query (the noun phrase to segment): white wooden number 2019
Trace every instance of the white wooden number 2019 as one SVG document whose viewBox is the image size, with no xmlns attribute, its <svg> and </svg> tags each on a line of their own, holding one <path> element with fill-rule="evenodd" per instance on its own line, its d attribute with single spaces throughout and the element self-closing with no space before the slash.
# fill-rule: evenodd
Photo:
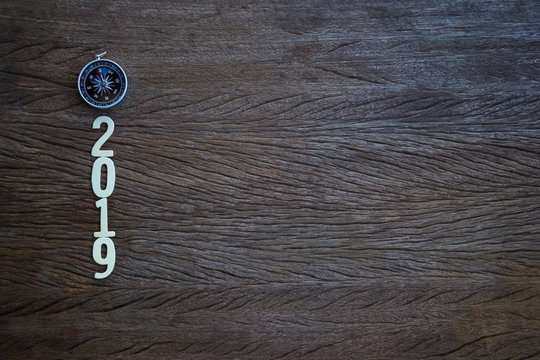
<svg viewBox="0 0 540 360">
<path fill-rule="evenodd" d="M 96 202 L 96 206 L 100 211 L 100 231 L 94 233 L 95 240 L 93 246 L 93 259 L 98 264 L 107 266 L 105 272 L 94 274 L 95 279 L 103 279 L 110 275 L 114 269 L 116 256 L 114 242 L 110 239 L 115 236 L 115 232 L 108 229 L 108 216 L 107 199 L 112 193 L 114 189 L 116 176 L 114 164 L 111 158 L 113 155 L 113 150 L 102 150 L 101 148 L 114 131 L 114 123 L 111 118 L 104 116 L 99 116 L 93 123 L 93 129 L 99 129 L 103 123 L 107 126 L 106 132 L 96 142 L 91 151 L 91 155 L 97 158 L 94 162 L 92 169 L 91 181 L 94 194 L 101 199 Z M 102 173 L 104 166 L 106 171 L 106 180 L 104 188 L 102 182 Z M 102 254 L 102 246 L 106 247 L 105 257 Z"/>
</svg>

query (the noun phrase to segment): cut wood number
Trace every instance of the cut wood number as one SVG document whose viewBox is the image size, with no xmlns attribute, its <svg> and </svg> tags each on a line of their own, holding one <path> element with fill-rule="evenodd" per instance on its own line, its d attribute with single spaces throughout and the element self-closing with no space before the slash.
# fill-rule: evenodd
<svg viewBox="0 0 540 360">
<path fill-rule="evenodd" d="M 96 206 L 100 211 L 100 231 L 94 233 L 95 240 L 93 246 L 93 259 L 98 264 L 107 266 L 105 272 L 94 274 L 95 279 L 103 279 L 110 275 L 114 269 L 116 256 L 114 242 L 110 239 L 115 236 L 115 232 L 108 229 L 107 197 L 111 195 L 114 189 L 116 176 L 114 164 L 111 158 L 113 155 L 113 150 L 102 150 L 101 148 L 114 131 L 114 123 L 111 118 L 104 116 L 97 117 L 93 124 L 93 129 L 99 129 L 103 123 L 107 126 L 106 131 L 93 147 L 91 152 L 92 156 L 97 157 L 93 164 L 91 177 L 92 187 L 94 194 L 101 199 L 96 202 Z M 106 171 L 106 179 L 105 186 L 102 188 L 102 172 L 104 167 Z M 102 247 L 105 246 L 105 256 L 102 255 Z"/>
</svg>

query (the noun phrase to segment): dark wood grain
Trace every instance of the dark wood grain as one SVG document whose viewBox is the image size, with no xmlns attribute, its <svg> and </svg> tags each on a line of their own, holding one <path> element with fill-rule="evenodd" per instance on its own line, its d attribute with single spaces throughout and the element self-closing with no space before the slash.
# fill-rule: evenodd
<svg viewBox="0 0 540 360">
<path fill-rule="evenodd" d="M 535 1 L 401 1 L 187 2 L 116 1 L 4 1 L 0 4 L 1 158 L 0 257 L 0 359 L 532 359 L 540 356 L 540 6 Z M 106 147 L 115 150 L 116 187 L 109 200 L 109 225 L 116 233 L 117 264 L 110 278 L 95 281 L 93 274 L 101 269 L 92 259 L 93 232 L 98 230 L 99 216 L 90 184 L 91 148 L 102 132 L 90 128 L 98 115 L 111 116 L 117 127 Z M 131 87 L 123 104 L 104 112 L 85 106 L 75 87 L 79 70 L 102 50 L 126 69 Z"/>
</svg>

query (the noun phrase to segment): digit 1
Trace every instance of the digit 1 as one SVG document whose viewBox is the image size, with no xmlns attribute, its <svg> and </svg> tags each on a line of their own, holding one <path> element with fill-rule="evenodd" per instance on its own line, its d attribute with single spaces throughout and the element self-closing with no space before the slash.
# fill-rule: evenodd
<svg viewBox="0 0 540 360">
<path fill-rule="evenodd" d="M 100 216 L 100 232 L 94 232 L 94 237 L 99 238 L 109 238 L 115 236 L 115 231 L 108 231 L 108 215 L 107 198 L 102 198 L 96 202 L 96 207 L 101 209 Z"/>
</svg>

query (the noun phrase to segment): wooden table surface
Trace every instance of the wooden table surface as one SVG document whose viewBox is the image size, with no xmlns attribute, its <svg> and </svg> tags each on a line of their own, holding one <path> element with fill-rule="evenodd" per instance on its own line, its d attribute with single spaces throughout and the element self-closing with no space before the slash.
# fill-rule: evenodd
<svg viewBox="0 0 540 360">
<path fill-rule="evenodd" d="M 0 3 L 1 102 L 0 167 L 0 359 L 539 359 L 540 353 L 540 5 L 534 1 L 211 1 L 4 1 Z M 116 187 L 109 199 L 109 228 L 115 231 L 116 267 L 110 277 L 96 281 L 93 274 L 104 270 L 92 260 L 93 232 L 99 229 L 99 214 L 90 183 L 92 164 L 91 148 L 104 131 L 92 130 L 92 121 L 101 114 L 111 117 L 117 126 L 106 147 L 115 150 Z M 102 51 L 125 68 L 131 87 L 123 103 L 110 110 L 95 110 L 84 103 L 75 86 L 80 69 Z"/>
</svg>

